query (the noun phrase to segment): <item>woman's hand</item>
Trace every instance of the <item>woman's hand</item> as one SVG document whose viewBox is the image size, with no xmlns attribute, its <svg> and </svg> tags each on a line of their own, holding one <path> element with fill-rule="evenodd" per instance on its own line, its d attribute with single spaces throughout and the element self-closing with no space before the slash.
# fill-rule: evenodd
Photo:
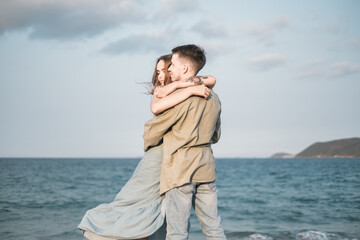
<svg viewBox="0 0 360 240">
<path fill-rule="evenodd" d="M 165 86 L 163 87 L 157 87 L 154 92 L 154 96 L 156 96 L 158 98 L 162 98 L 170 94 L 172 92 L 169 92 L 169 89 Z"/>
<path fill-rule="evenodd" d="M 158 98 L 162 98 L 164 96 L 164 92 L 165 92 L 163 88 L 164 87 L 159 86 L 155 88 L 154 93 L 153 95 Z"/>
</svg>

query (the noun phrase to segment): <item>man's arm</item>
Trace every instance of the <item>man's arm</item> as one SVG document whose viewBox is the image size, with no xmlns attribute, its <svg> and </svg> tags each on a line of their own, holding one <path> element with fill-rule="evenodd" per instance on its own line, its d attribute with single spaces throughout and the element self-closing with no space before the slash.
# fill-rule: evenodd
<svg viewBox="0 0 360 240">
<path fill-rule="evenodd" d="M 166 111 L 159 115 L 155 116 L 145 124 L 145 128 L 143 138 L 144 136 L 144 151 L 147 151 L 150 147 L 158 145 L 166 133 L 171 130 L 171 128 L 187 111 L 189 104 L 185 103 L 188 101 L 185 101 Z"/>
<path fill-rule="evenodd" d="M 211 139 L 211 144 L 214 144 L 218 142 L 220 138 L 221 134 L 221 122 L 220 115 L 217 121 L 215 131 Z"/>
</svg>

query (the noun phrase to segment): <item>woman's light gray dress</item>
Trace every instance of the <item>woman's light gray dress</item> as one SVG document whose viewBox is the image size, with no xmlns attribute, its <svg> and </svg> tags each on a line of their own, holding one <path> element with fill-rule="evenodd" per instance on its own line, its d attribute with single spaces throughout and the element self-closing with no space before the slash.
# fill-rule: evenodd
<svg viewBox="0 0 360 240">
<path fill-rule="evenodd" d="M 84 231 L 84 236 L 89 239 L 93 240 L 108 239 L 136 239 L 150 236 L 150 239 L 165 239 L 166 234 L 164 221 L 165 213 L 162 202 L 163 200 L 159 195 L 159 190 L 160 176 L 162 157 L 162 145 L 149 149 L 145 154 L 134 171 L 133 175 L 117 195 L 113 202 L 100 205 L 87 211 L 78 227 L 79 229 Z"/>
</svg>

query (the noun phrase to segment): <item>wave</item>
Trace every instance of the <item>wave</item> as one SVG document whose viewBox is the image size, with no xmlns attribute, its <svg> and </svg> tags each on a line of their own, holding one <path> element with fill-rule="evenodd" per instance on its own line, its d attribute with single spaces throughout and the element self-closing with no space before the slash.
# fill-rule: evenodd
<svg viewBox="0 0 360 240">
<path fill-rule="evenodd" d="M 307 231 L 302 231 L 298 233 L 290 232 L 283 232 L 265 233 L 243 232 L 230 232 L 226 233 L 227 239 L 248 240 L 292 240 L 290 239 L 297 240 L 358 240 L 360 236 L 355 236 L 351 234 L 342 233 L 342 234 L 322 232 L 321 231 L 305 230 Z"/>
</svg>

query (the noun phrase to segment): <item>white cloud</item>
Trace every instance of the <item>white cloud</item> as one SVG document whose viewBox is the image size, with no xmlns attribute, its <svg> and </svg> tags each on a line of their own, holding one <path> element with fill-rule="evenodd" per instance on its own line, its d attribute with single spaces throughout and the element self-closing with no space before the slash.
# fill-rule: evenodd
<svg viewBox="0 0 360 240">
<path fill-rule="evenodd" d="M 242 43 L 238 42 L 227 41 L 217 41 L 219 40 L 212 41 L 208 41 L 208 40 L 202 42 L 200 46 L 204 48 L 207 58 L 208 63 L 209 62 L 221 56 L 222 56 L 233 53 L 243 46 Z"/>
<path fill-rule="evenodd" d="M 325 66 L 325 62 L 319 59 L 314 59 L 305 64 L 303 64 L 300 68 L 298 76 L 298 78 L 302 79 L 305 78 L 318 77 L 323 75 L 323 73 Z"/>
<path fill-rule="evenodd" d="M 260 56 L 255 57 L 249 60 L 248 63 L 250 66 L 256 70 L 261 71 L 266 71 L 284 64 L 286 61 L 286 57 L 280 54 L 276 53 L 267 53 Z"/>
<path fill-rule="evenodd" d="M 270 22 L 261 24 L 262 23 L 251 22 L 247 22 L 241 25 L 240 27 L 240 31 L 244 32 L 256 37 L 261 41 L 268 40 L 278 31 L 288 27 L 290 20 L 291 20 L 289 16 L 282 16 L 275 19 Z"/>
<path fill-rule="evenodd" d="M 212 19 L 210 20 L 203 20 L 194 25 L 191 29 L 192 30 L 200 34 L 205 38 L 223 38 L 227 36 L 228 34 L 225 26 L 224 25 L 219 23 L 219 21 Z"/>
<path fill-rule="evenodd" d="M 170 53 L 172 47 L 174 47 L 174 42 L 180 39 L 179 35 L 178 35 L 180 31 L 178 27 L 174 27 L 172 28 L 168 28 L 162 31 L 155 32 L 153 31 L 145 33 L 141 33 L 132 35 L 111 43 L 104 47 L 101 52 L 112 54 L 133 53 L 144 53 L 151 52 L 166 53 Z"/>
<path fill-rule="evenodd" d="M 322 30 L 330 34 L 336 34 L 334 35 L 341 33 L 341 31 L 343 31 L 340 25 L 338 24 L 330 23 L 325 24 L 327 25 L 322 26 Z"/>
<path fill-rule="evenodd" d="M 348 61 L 339 62 L 334 64 L 330 64 L 320 60 L 314 60 L 300 67 L 298 77 L 301 78 L 337 78 L 349 75 L 354 74 L 360 73 L 360 64 L 355 64 Z"/>
<path fill-rule="evenodd" d="M 329 75 L 333 77 L 339 77 L 348 75 L 353 74 L 360 73 L 360 64 L 354 64 L 347 61 L 342 62 L 336 63 L 330 66 Z"/>
<path fill-rule="evenodd" d="M 206 52 L 211 53 L 211 56 L 216 56 L 226 54 L 232 52 L 241 46 L 241 43 L 237 42 L 229 42 L 219 41 L 218 39 L 212 40 L 205 38 L 200 41 L 193 41 L 189 42 L 185 39 L 184 35 L 184 31 L 180 25 L 173 26 L 162 29 L 155 31 L 139 32 L 135 34 L 129 35 L 116 41 L 110 43 L 104 47 L 101 51 L 108 54 L 140 53 L 156 52 L 161 54 L 170 53 L 172 48 L 179 45 L 192 43 L 197 44 L 204 48 Z"/>
<path fill-rule="evenodd" d="M 356 50 L 360 50 L 360 38 L 356 38 L 354 37 L 350 39 L 349 42 L 350 47 L 351 47 Z"/>
<path fill-rule="evenodd" d="M 174 15 L 181 13 L 188 13 L 197 10 L 199 6 L 199 0 L 160 0 L 159 3 L 159 9 L 154 18 L 159 17 L 163 19 L 163 18 L 167 18 Z"/>
<path fill-rule="evenodd" d="M 124 0 L 109 0 L 105 1 L 99 0 L 82 0 L 72 1 L 54 0 L 50 1 L 44 0 L 14 0 L 10 1 L 2 1 L 0 4 L 0 36 L 6 32 L 14 30 L 31 29 L 30 33 L 30 37 L 34 38 L 49 39 L 70 39 L 78 37 L 99 35 L 109 29 L 120 26 L 125 23 L 132 23 L 145 22 L 148 10 L 138 1 Z"/>
</svg>

